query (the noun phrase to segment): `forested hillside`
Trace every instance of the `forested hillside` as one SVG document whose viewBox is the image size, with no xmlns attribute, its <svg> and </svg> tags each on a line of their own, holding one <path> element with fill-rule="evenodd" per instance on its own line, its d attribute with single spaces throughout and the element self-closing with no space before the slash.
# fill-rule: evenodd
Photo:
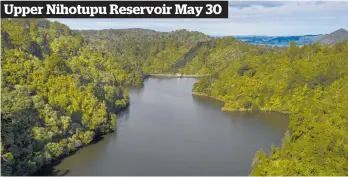
<svg viewBox="0 0 348 177">
<path fill-rule="evenodd" d="M 130 82 L 127 77 L 128 73 L 111 57 L 106 54 L 94 51 L 83 45 L 84 41 L 80 34 L 73 32 L 66 26 L 62 24 L 45 20 L 14 20 L 1 19 L 2 58 L 1 62 L 2 68 L 1 103 L 2 107 L 1 114 L 1 175 L 24 175 L 31 174 L 44 165 L 77 149 L 89 143 L 102 134 L 114 131 L 117 111 L 127 106 L 129 101 L 127 90 L 123 86 Z"/>
<path fill-rule="evenodd" d="M 251 175 L 283 175 L 287 176 L 302 175 L 313 175 L 317 176 L 324 175 L 348 175 L 348 87 L 348 47 L 347 42 L 341 42 L 334 46 L 306 45 L 300 48 L 293 42 L 286 51 L 265 54 L 260 56 L 250 55 L 246 58 L 234 60 L 223 70 L 219 74 L 212 77 L 203 79 L 194 86 L 195 93 L 212 96 L 225 102 L 224 110 L 236 111 L 255 110 L 283 112 L 290 115 L 289 132 L 284 136 L 282 147 L 273 149 L 269 157 L 261 150 L 256 154 Z"/>
<path fill-rule="evenodd" d="M 348 45 L 345 40 L 332 46 L 316 44 L 299 47 L 293 42 L 289 47 L 272 47 L 247 44 L 232 37 L 218 38 L 211 38 L 201 33 L 182 30 L 167 33 L 141 29 L 113 30 L 93 30 L 73 31 L 63 24 L 40 19 L 1 19 L 1 28 L 1 105 L 1 175 L 26 175 L 31 174 L 41 167 L 86 145 L 106 133 L 115 131 L 116 113 L 129 104 L 127 86 L 142 83 L 147 74 L 158 73 L 211 74 L 211 76 L 200 80 L 194 87 L 193 91 L 197 94 L 212 96 L 224 102 L 223 110 L 236 111 L 245 111 L 256 110 L 281 112 L 290 115 L 289 130 L 284 138 L 282 147 L 273 148 L 272 153 L 268 156 L 261 150 L 256 154 L 251 175 L 348 175 L 348 56 Z"/>
<path fill-rule="evenodd" d="M 262 55 L 271 51 L 281 50 L 282 48 L 257 45 L 250 45 L 244 42 L 237 40 L 233 37 L 215 38 L 210 38 L 202 33 L 180 30 L 168 33 L 142 29 L 129 29 L 125 30 L 111 29 L 109 30 L 83 30 L 79 31 L 85 38 L 88 44 L 97 51 L 101 51 L 112 54 L 117 61 L 130 71 L 135 70 L 142 71 L 146 74 L 153 73 L 173 73 L 180 72 L 186 74 L 211 74 L 221 70 L 222 66 L 238 58 L 245 58 L 249 55 Z"/>
<path fill-rule="evenodd" d="M 98 51 L 102 51 L 111 54 L 124 68 L 128 68 L 128 71 L 143 71 L 147 74 L 152 73 L 172 73 L 176 72 L 175 64 L 179 62 L 189 50 L 199 42 L 207 41 L 211 38 L 204 34 L 199 32 L 191 32 L 184 30 L 180 30 L 168 33 L 166 32 L 158 32 L 150 30 L 138 29 L 119 30 L 111 29 L 109 30 L 88 30 L 78 31 L 85 37 L 88 44 Z"/>
<path fill-rule="evenodd" d="M 215 74 L 219 72 L 229 64 L 235 60 L 240 59 L 245 59 L 250 55 L 254 56 L 258 56 L 266 54 L 270 52 L 278 51 L 283 49 L 277 47 L 273 47 L 257 45 L 251 45 L 244 42 L 238 40 L 232 37 L 225 37 L 223 38 L 219 38 L 213 39 L 209 41 L 199 43 L 188 52 L 187 52 L 182 60 L 175 65 L 179 72 L 187 74 Z"/>
<path fill-rule="evenodd" d="M 2 175 L 26 175 L 31 174 L 44 165 L 48 164 L 61 157 L 65 156 L 96 139 L 104 134 L 115 130 L 116 113 L 129 104 L 128 92 L 126 86 L 141 84 L 147 73 L 158 72 L 173 72 L 172 66 L 193 46 L 198 42 L 210 39 L 202 33 L 182 30 L 170 33 L 161 33 L 153 31 L 137 29 L 121 30 L 83 31 L 73 31 L 63 24 L 40 19 L 1 19 L 1 37 L 2 47 L 1 72 L 2 82 L 1 101 L 2 105 L 1 118 L 1 145 Z"/>
</svg>

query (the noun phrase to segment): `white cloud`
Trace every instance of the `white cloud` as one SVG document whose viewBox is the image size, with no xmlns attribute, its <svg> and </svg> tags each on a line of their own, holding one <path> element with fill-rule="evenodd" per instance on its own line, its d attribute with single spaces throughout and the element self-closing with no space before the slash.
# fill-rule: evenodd
<svg viewBox="0 0 348 177">
<path fill-rule="evenodd" d="M 242 8 L 229 8 L 229 17 L 232 19 L 237 19 L 254 18 L 258 19 L 260 18 L 264 19 L 271 18 L 286 18 L 284 19 L 291 18 L 298 18 L 315 17 L 319 18 L 324 17 L 348 17 L 347 8 L 348 10 L 348 2 L 327 2 L 323 3 L 311 2 L 286 2 L 281 6 L 269 7 L 258 5 Z"/>
<path fill-rule="evenodd" d="M 348 29 L 348 2 L 338 1 L 331 2 L 327 1 L 323 2 L 305 2 L 294 1 L 290 2 L 283 2 L 276 4 L 268 4 L 264 2 L 247 2 L 251 4 L 239 4 L 239 6 L 229 6 L 229 19 L 57 19 L 74 29 L 105 29 L 114 28 L 118 29 L 125 28 L 144 28 L 162 31 L 170 31 L 180 29 L 184 29 L 203 32 L 207 34 L 216 35 L 286 35 L 313 34 L 328 33 L 340 28 L 344 28 Z"/>
</svg>

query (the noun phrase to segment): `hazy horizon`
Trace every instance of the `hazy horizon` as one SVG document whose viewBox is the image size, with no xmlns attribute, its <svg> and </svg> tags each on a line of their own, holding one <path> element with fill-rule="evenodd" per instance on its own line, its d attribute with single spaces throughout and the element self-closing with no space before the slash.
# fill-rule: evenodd
<svg viewBox="0 0 348 177">
<path fill-rule="evenodd" d="M 271 1 L 229 1 L 229 19 L 94 19 L 90 18 L 86 19 L 54 19 L 67 25 L 72 29 L 93 29 L 97 30 L 104 29 L 115 29 L 140 28 L 166 32 L 183 29 L 202 32 L 208 35 L 217 36 L 242 36 L 246 35 L 269 36 L 287 36 L 327 34 L 337 30 L 341 28 L 348 29 L 348 1 Z"/>
<path fill-rule="evenodd" d="M 65 24 L 71 28 L 73 30 L 127 30 L 136 29 L 149 30 L 159 32 L 172 32 L 180 30 L 186 30 L 192 32 L 200 32 L 205 34 L 209 36 L 215 37 L 234 36 L 263 36 L 267 37 L 267 36 L 271 37 L 276 36 L 276 37 L 287 36 L 297 36 L 316 35 L 322 35 L 329 34 L 335 31 L 342 29 L 347 30 L 346 28 L 341 27 L 326 33 L 320 33 L 316 34 L 312 33 L 304 34 L 300 34 L 278 35 L 257 34 L 225 34 L 227 35 L 221 34 L 208 34 L 204 32 L 197 30 L 192 30 L 183 28 L 179 29 L 176 29 L 168 31 L 164 31 L 148 28 L 135 27 L 123 28 L 104 28 L 96 29 L 84 28 L 82 29 L 70 27 L 70 25 L 63 22 L 62 21 L 66 19 L 49 19 L 47 20 L 53 21 L 57 21 L 61 23 Z"/>
</svg>

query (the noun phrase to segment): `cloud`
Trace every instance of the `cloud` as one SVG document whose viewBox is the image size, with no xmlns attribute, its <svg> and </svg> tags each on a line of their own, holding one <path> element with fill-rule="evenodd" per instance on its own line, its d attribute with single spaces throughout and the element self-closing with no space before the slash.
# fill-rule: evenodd
<svg viewBox="0 0 348 177">
<path fill-rule="evenodd" d="M 171 31 L 179 29 L 184 29 L 203 32 L 207 34 L 216 35 L 293 35 L 329 33 L 340 28 L 348 29 L 348 2 L 340 1 L 327 1 L 323 2 L 307 1 L 285 1 L 263 2 L 257 1 L 249 2 L 231 1 L 229 7 L 229 19 L 56 19 L 75 29 L 106 29 L 113 28 L 117 29 L 130 28 L 145 28 L 160 31 Z"/>
<path fill-rule="evenodd" d="M 281 6 L 286 2 L 272 1 L 263 1 L 265 2 L 259 1 L 229 1 L 229 6 L 233 8 L 238 8 L 242 9 L 248 7 L 257 6 L 270 7 L 276 7 Z"/>
<path fill-rule="evenodd" d="M 317 18 L 326 17 L 347 17 L 348 15 L 347 11 L 348 7 L 348 2 L 328 2 L 324 3 L 310 2 L 287 2 L 280 6 L 273 6 L 272 8 L 260 5 L 248 6 L 249 7 L 240 8 L 230 7 L 229 12 L 229 17 L 232 19 L 247 19 L 254 18 L 258 20 L 261 19 L 267 20 L 271 18 L 275 18 L 280 19 L 280 18 L 289 19 L 293 18 L 299 20 L 308 17 L 319 17 Z"/>
</svg>

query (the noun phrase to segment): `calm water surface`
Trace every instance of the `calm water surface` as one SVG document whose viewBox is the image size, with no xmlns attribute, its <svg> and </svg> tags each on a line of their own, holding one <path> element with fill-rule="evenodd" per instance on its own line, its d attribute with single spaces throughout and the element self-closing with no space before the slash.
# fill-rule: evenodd
<svg viewBox="0 0 348 177">
<path fill-rule="evenodd" d="M 191 92 L 193 84 L 198 80 L 185 78 L 161 79 L 150 78 L 145 81 L 143 88 L 131 89 L 130 93 L 131 103 L 129 108 L 118 116 L 116 132 L 105 136 L 103 140 L 80 150 L 74 154 L 66 158 L 53 167 L 48 167 L 42 172 L 47 175 L 149 175 L 153 176 L 164 175 L 247 175 L 251 172 L 251 165 L 255 152 L 262 147 L 268 153 L 272 144 L 279 145 L 287 127 L 288 121 L 285 116 L 275 113 L 226 113 L 221 111 L 221 103 L 212 99 L 198 96 L 192 96 Z"/>
</svg>

